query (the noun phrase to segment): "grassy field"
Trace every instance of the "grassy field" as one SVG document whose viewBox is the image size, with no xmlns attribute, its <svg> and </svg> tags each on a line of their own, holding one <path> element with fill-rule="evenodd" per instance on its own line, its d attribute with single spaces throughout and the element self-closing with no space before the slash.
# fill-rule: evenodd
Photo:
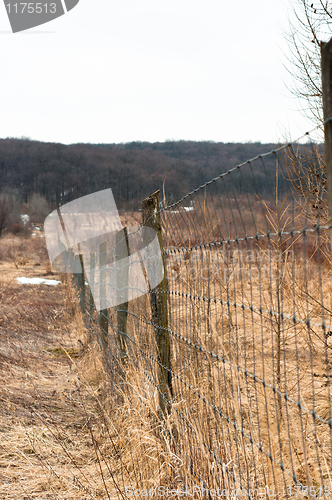
<svg viewBox="0 0 332 500">
<path fill-rule="evenodd" d="M 128 485 L 136 486 L 140 475 L 138 454 L 135 450 L 135 443 L 140 443 L 141 435 L 134 436 L 135 442 L 130 442 L 133 421 L 137 425 L 140 434 L 144 433 L 142 416 L 138 413 L 131 416 L 132 404 L 119 399 L 119 392 L 112 387 L 103 367 L 98 345 L 91 337 L 84 324 L 80 310 L 78 297 L 70 278 L 52 272 L 48 261 L 44 238 L 34 237 L 27 239 L 7 235 L 0 240 L 1 259 L 0 264 L 1 281 L 0 286 L 1 309 L 0 314 L 0 495 L 1 499 L 78 499 L 119 497 L 118 491 L 124 489 L 124 478 L 127 473 Z M 15 278 L 23 276 L 61 280 L 61 284 L 57 286 L 19 284 Z M 157 457 L 158 437 L 154 436 Z M 148 428 L 149 434 L 154 435 L 154 431 Z"/>
<path fill-rule="evenodd" d="M 91 449 L 84 426 L 87 419 L 80 400 L 83 400 L 87 411 L 95 412 L 93 398 L 88 395 L 84 386 L 80 387 L 77 367 L 86 356 L 83 331 L 80 317 L 75 308 L 75 300 L 70 301 L 70 290 L 68 282 L 63 282 L 58 286 L 34 285 L 21 285 L 15 280 L 18 276 L 51 278 L 57 278 L 49 268 L 44 239 L 38 237 L 27 239 L 8 236 L 0 240 L 2 257 L 0 267 L 1 276 L 0 293 L 1 298 L 0 329 L 1 342 L 0 353 L 1 400 L 0 411 L 1 440 L 0 445 L 0 495 L 3 499 L 58 498 L 84 498 L 74 481 L 74 477 L 82 478 L 80 471 L 90 469 L 88 473 L 92 482 L 94 466 L 89 457 Z"/>
<path fill-rule="evenodd" d="M 126 341 L 128 358 L 122 366 L 118 350 L 117 311 L 109 310 L 108 343 L 103 345 L 96 313 L 83 318 L 77 293 L 70 277 L 53 273 L 48 263 L 44 238 L 37 236 L 25 239 L 8 235 L 0 240 L 1 303 L 0 320 L 0 399 L 0 496 L 5 499 L 86 499 L 131 498 L 135 489 L 136 497 L 157 496 L 180 497 L 179 491 L 187 491 L 197 498 L 208 498 L 202 487 L 219 493 L 220 498 L 247 498 L 251 488 L 251 498 L 310 498 L 332 498 L 332 431 L 327 422 L 331 419 L 331 321 L 332 283 L 326 234 L 317 249 L 317 235 L 279 240 L 277 236 L 258 241 L 230 241 L 223 246 L 199 244 L 220 235 L 219 220 L 234 221 L 222 230 L 232 238 L 239 232 L 233 226 L 243 224 L 253 231 L 245 199 L 237 199 L 243 204 L 241 217 L 235 219 L 222 208 L 211 217 L 202 199 L 195 212 L 174 211 L 163 224 L 168 278 L 169 328 L 171 341 L 172 403 L 169 415 L 162 415 L 159 406 L 158 377 L 158 357 L 148 294 L 130 303 Z M 20 285 L 15 279 L 20 276 L 59 279 L 62 283 L 56 287 Z M 122 221 L 123 225 L 138 224 L 138 215 Z M 266 220 L 257 215 L 256 223 Z M 176 491 L 167 495 L 165 488 Z M 241 494 L 240 485 L 248 492 Z"/>
</svg>

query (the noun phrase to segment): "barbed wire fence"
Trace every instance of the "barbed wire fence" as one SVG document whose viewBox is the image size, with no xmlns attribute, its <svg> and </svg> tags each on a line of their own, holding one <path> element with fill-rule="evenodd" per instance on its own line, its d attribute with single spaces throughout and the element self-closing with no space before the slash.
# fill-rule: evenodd
<svg viewBox="0 0 332 500">
<path fill-rule="evenodd" d="M 167 204 L 158 191 L 142 203 L 143 225 L 157 231 L 163 259 L 164 277 L 158 286 L 130 302 L 125 286 L 118 290 L 122 298 L 119 306 L 111 307 L 105 302 L 100 313 L 95 310 L 92 291 L 102 299 L 108 286 L 117 287 L 100 276 L 99 281 L 90 276 L 89 286 L 82 275 L 77 274 L 82 306 L 88 325 L 100 342 L 109 380 L 123 391 L 130 391 L 135 376 L 139 378 L 142 403 L 150 396 L 157 401 L 160 431 L 177 461 L 169 481 L 186 488 L 199 487 L 220 496 L 225 492 L 236 491 L 236 495 L 251 498 L 331 497 L 332 491 L 332 414 L 331 391 L 332 348 L 331 301 L 331 248 L 329 236 L 327 191 L 323 148 L 307 134 L 299 142 L 286 144 L 235 167 L 204 184 L 174 203 Z M 107 264 L 107 244 L 100 244 L 100 254 L 90 258 Z M 117 245 L 128 245 L 126 228 L 117 239 Z M 142 268 L 148 256 L 141 257 Z"/>
</svg>

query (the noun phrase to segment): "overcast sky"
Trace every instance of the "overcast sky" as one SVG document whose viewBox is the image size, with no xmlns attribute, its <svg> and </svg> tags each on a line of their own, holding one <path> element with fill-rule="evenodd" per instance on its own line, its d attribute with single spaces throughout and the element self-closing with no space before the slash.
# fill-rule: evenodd
<svg viewBox="0 0 332 500">
<path fill-rule="evenodd" d="M 0 95 L 0 138 L 28 136 L 35 140 L 68 143 L 84 142 L 101 143 L 139 141 L 191 140 L 208 140 L 226 142 L 243 142 L 250 141 L 273 142 L 284 139 L 285 134 L 295 139 L 312 127 L 297 110 L 297 104 L 285 86 L 292 82 L 284 67 L 286 45 L 282 35 L 282 27 L 287 27 L 288 0 L 163 0 L 80 0 L 79 4 L 65 15 L 49 23 L 25 32 L 12 34 L 4 5 L 0 3 L 0 64 L 1 72 Z"/>
</svg>

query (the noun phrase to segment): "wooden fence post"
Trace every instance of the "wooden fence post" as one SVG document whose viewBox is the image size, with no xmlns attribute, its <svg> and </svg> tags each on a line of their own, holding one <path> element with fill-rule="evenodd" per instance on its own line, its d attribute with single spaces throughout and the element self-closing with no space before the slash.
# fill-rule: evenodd
<svg viewBox="0 0 332 500">
<path fill-rule="evenodd" d="M 80 267 L 81 271 L 80 273 L 75 273 L 75 279 L 78 290 L 79 291 L 80 305 L 82 313 L 84 314 L 85 310 L 85 284 L 84 269 L 83 258 L 82 254 L 79 254 L 74 257 L 75 261 L 80 263 Z"/>
<path fill-rule="evenodd" d="M 80 298 L 81 305 L 81 309 L 83 314 L 85 313 L 85 302 L 86 296 L 85 291 L 85 283 L 84 268 L 83 257 L 81 253 L 80 252 L 79 257 L 81 268 L 81 272 L 79 275 Z"/>
<path fill-rule="evenodd" d="M 96 260 L 95 255 L 94 253 L 90 253 L 90 284 L 89 282 L 90 288 L 89 305 L 89 309 L 90 317 L 92 316 L 94 311 L 95 305 L 94 301 L 95 283 L 95 268 Z"/>
<path fill-rule="evenodd" d="M 128 236 L 127 229 L 125 226 L 123 229 L 116 234 L 116 246 L 115 250 L 116 268 L 117 306 L 117 318 L 118 340 L 118 344 L 121 362 L 125 363 L 127 355 L 126 337 L 127 331 L 128 303 L 129 270 L 127 263 L 129 263 L 129 258 L 126 263 L 124 259 L 130 255 Z"/>
<path fill-rule="evenodd" d="M 159 190 L 142 201 L 142 225 L 152 228 L 157 234 L 163 263 L 164 275 L 160 284 L 152 290 L 150 288 L 150 299 L 153 325 L 154 325 L 158 356 L 159 363 L 158 368 L 159 394 L 159 402 L 162 413 L 165 415 L 170 413 L 171 407 L 170 401 L 173 394 L 172 386 L 171 363 L 170 338 L 168 328 L 167 293 L 167 284 L 165 260 L 163 253 L 163 248 L 161 224 L 161 220 L 159 210 Z"/>
<path fill-rule="evenodd" d="M 332 247 L 332 38 L 326 43 L 321 42 L 321 60 L 322 80 L 323 102 L 324 125 L 325 143 L 324 147 L 325 151 L 328 196 L 329 214 L 330 238 Z"/>
<path fill-rule="evenodd" d="M 106 349 L 108 345 L 108 313 L 106 295 L 107 290 L 106 275 L 106 271 L 105 267 L 107 263 L 107 242 L 105 241 L 99 245 L 99 271 L 100 293 L 100 309 L 99 322 L 101 330 L 101 336 L 104 348 Z M 104 269 L 101 268 L 104 267 Z"/>
</svg>

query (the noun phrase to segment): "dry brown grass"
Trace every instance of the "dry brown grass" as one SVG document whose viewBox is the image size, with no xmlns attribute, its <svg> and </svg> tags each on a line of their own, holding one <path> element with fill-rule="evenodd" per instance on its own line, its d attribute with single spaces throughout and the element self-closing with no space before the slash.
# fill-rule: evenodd
<svg viewBox="0 0 332 500">
<path fill-rule="evenodd" d="M 4 499 L 63 499 L 114 498 L 127 486 L 142 487 L 147 477 L 162 481 L 168 466 L 161 454 L 161 438 L 156 429 L 160 424 L 158 418 L 157 400 L 154 401 L 155 418 L 151 427 L 152 415 L 147 407 L 142 412 L 138 381 L 135 377 L 141 375 L 133 370 L 128 382 L 134 390 L 122 392 L 122 386 L 114 387 L 102 361 L 98 345 L 86 328 L 79 306 L 79 299 L 71 280 L 52 272 L 46 257 L 45 243 L 42 238 L 28 240 L 8 235 L 0 241 L 2 256 L 0 263 L 1 280 L 0 287 L 1 306 L 0 317 L 0 375 L 1 381 L 0 404 L 0 497 Z M 63 280 L 58 287 L 21 285 L 14 279 L 22 275 L 28 277 L 50 277 Z M 160 470 L 156 473 L 156 461 Z"/>
<path fill-rule="evenodd" d="M 54 288 L 21 286 L 14 281 L 15 275 L 42 276 L 50 272 L 42 239 L 22 240 L 9 237 L 0 241 L 2 279 L 0 286 L 2 308 L 0 314 L 0 375 L 2 380 L 0 420 L 1 436 L 0 493 L 5 500 L 28 498 L 51 499 L 126 498 L 126 488 L 142 490 L 161 486 L 184 489 L 199 486 L 232 490 L 242 484 L 248 488 L 278 487 L 274 498 L 286 498 L 280 488 L 295 484 L 276 462 L 281 463 L 305 485 L 331 485 L 331 445 L 329 428 L 274 392 L 273 386 L 296 401 L 300 397 L 304 407 L 326 420 L 331 417 L 330 377 L 331 337 L 325 337 L 322 327 L 322 303 L 325 308 L 326 331 L 330 331 L 332 294 L 331 275 L 328 260 L 318 264 L 316 246 L 298 242 L 294 262 L 283 256 L 281 281 L 270 280 L 271 271 L 277 266 L 275 256 L 266 246 L 254 247 L 256 261 L 242 260 L 248 247 L 232 243 L 222 256 L 209 248 L 184 250 L 191 238 L 190 225 L 168 242 L 170 248 L 176 243 L 181 247 L 168 264 L 174 279 L 170 281 L 170 318 L 174 399 L 171 414 L 163 419 L 159 411 L 156 353 L 148 295 L 131 302 L 128 323 L 128 362 L 122 369 L 125 379 L 118 371 L 116 311 L 109 311 L 109 343 L 106 354 L 99 344 L 100 334 L 95 317 L 85 323 L 79 308 L 79 300 L 69 280 Z M 283 314 L 292 317 L 296 312 L 297 322 L 269 314 L 271 306 L 277 311 L 277 296 L 281 297 Z M 216 271 L 208 280 L 203 279 L 206 269 Z M 203 301 L 202 297 L 219 297 L 217 301 Z M 265 261 L 269 272 L 260 275 Z M 310 328 L 303 322 L 310 315 Z M 278 355 L 278 334 L 280 338 L 280 350 Z"/>
<path fill-rule="evenodd" d="M 1 430 L 0 453 L 0 497 L 4 499 L 40 498 L 82 499 L 91 497 L 84 490 L 90 484 L 97 497 L 100 483 L 87 423 L 87 411 L 93 426 L 96 409 L 94 398 L 79 382 L 79 366 L 90 358 L 85 343 L 85 335 L 82 319 L 70 281 L 65 281 L 58 287 L 21 285 L 15 281 L 16 276 L 52 277 L 46 255 L 45 244 L 41 238 L 26 240 L 8 236 L 0 241 L 0 249 L 5 256 L 0 265 L 1 278 L 0 289 L 1 304 L 0 319 L 0 371 L 1 385 L 0 426 Z M 94 389 L 99 385 L 94 375 Z M 63 280 L 63 276 L 54 276 Z"/>
<path fill-rule="evenodd" d="M 272 391 L 273 386 L 296 402 L 301 397 L 302 405 L 310 411 L 314 408 L 318 416 L 328 421 L 331 412 L 330 381 L 331 340 L 325 338 L 322 323 L 321 297 L 316 304 L 317 291 L 322 290 L 325 306 L 330 312 L 332 292 L 330 268 L 323 266 L 323 285 L 317 263 L 306 264 L 299 258 L 293 263 L 284 263 L 281 287 L 283 314 L 291 318 L 296 314 L 297 322 L 295 327 L 293 320 L 268 314 L 272 306 L 276 312 L 277 282 L 269 279 L 269 275 L 259 275 L 263 266 L 251 264 L 252 278 L 249 277 L 249 264 L 235 259 L 220 266 L 222 272 L 206 281 L 189 278 L 190 260 L 182 261 L 182 274 L 170 287 L 181 295 L 171 297 L 172 327 L 183 339 L 174 340 L 173 369 L 188 384 L 178 383 L 177 390 L 183 402 L 181 412 L 195 429 L 200 445 L 195 444 L 195 452 L 202 453 L 202 443 L 208 444 L 222 463 L 229 463 L 228 485 L 232 483 L 229 473 L 247 487 L 279 485 L 279 490 L 284 484 L 292 485 L 292 478 L 283 472 L 277 464 L 270 461 L 269 453 L 301 482 L 308 485 L 331 484 L 330 467 L 331 459 L 329 426 L 314 419 L 304 411 L 300 412 L 296 404 L 279 397 Z M 204 251 L 199 253 L 203 261 L 191 264 L 199 272 L 204 268 L 212 268 L 207 263 L 210 251 Z M 207 452 L 198 464 L 214 462 L 212 453 Z M 206 470 L 202 475 L 214 486 L 218 480 Z M 224 304 L 204 301 L 200 297 L 221 297 Z M 279 377 L 278 381 L 278 326 L 281 336 Z M 331 315 L 325 312 L 326 330 L 331 329 Z M 185 338 L 197 345 L 197 349 L 186 346 Z M 310 329 L 304 322 L 309 315 L 311 323 Z M 183 434 L 188 426 L 179 421 Z M 181 294 L 197 298 L 186 301 Z M 277 270 L 270 262 L 269 272 Z M 229 270 L 225 280 L 224 270 L 227 266 Z M 304 273 L 305 268 L 309 276 L 308 281 Z M 218 353 L 219 359 L 214 356 L 209 353 Z M 192 305 L 188 316 L 188 304 Z M 189 409 L 187 401 L 192 401 Z M 264 452 L 259 450 L 260 444 Z"/>
<path fill-rule="evenodd" d="M 250 221 L 251 212 L 239 195 L 238 200 L 218 199 L 205 206 L 205 197 L 196 204 L 196 213 L 165 214 L 165 243 L 171 253 L 168 257 L 171 320 L 173 351 L 173 370 L 176 375 L 176 393 L 182 418 L 175 414 L 176 426 L 183 439 L 181 449 L 188 470 L 192 466 L 211 488 L 222 485 L 229 489 L 242 485 L 247 489 L 275 487 L 276 498 L 284 498 L 286 488 L 295 486 L 292 475 L 304 486 L 312 487 L 319 497 L 319 484 L 332 491 L 331 473 L 332 457 L 331 431 L 327 422 L 332 417 L 330 388 L 331 376 L 331 304 L 332 296 L 330 246 L 325 232 L 302 234 L 266 237 L 262 240 L 243 240 L 227 242 L 227 237 L 266 234 L 267 226 L 275 233 L 289 231 L 295 225 L 295 229 L 314 228 L 314 221 L 305 220 L 301 205 L 295 211 L 273 212 L 273 202 L 267 209 L 264 218 L 259 206 L 253 203 L 256 228 Z M 219 242 L 222 235 L 224 244 L 216 247 L 213 243 L 215 236 Z M 226 220 L 233 221 L 227 228 Z M 199 245 L 212 241 L 212 245 Z M 216 212 L 213 206 L 222 207 Z M 300 398 L 302 407 L 296 405 Z M 305 489 L 300 495 L 306 497 Z M 273 388 L 288 397 L 278 394 Z M 317 417 L 311 416 L 314 409 Z"/>
</svg>

